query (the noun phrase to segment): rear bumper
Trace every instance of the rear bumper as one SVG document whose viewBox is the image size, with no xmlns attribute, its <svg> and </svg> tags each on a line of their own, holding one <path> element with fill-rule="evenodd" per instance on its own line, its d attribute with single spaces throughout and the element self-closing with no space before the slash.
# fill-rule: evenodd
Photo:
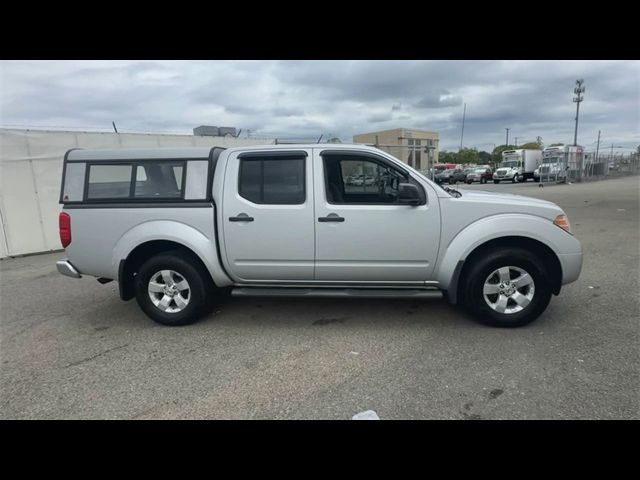
<svg viewBox="0 0 640 480">
<path fill-rule="evenodd" d="M 75 267 L 67 259 L 63 259 L 56 262 L 57 269 L 60 274 L 74 278 L 81 278 L 81 275 Z"/>
</svg>

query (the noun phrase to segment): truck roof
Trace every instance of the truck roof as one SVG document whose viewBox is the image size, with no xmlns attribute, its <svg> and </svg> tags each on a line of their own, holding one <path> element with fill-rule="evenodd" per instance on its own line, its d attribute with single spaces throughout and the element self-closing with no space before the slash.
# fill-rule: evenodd
<svg viewBox="0 0 640 480">
<path fill-rule="evenodd" d="M 247 151 L 283 150 L 319 148 L 323 149 L 348 150 L 355 149 L 379 152 L 379 149 L 367 145 L 359 144 L 315 143 L 311 144 L 277 144 L 225 147 L 177 147 L 166 148 L 162 147 L 146 148 L 118 148 L 96 149 L 84 149 L 80 148 L 69 150 L 64 158 L 68 161 L 135 160 L 180 159 L 208 159 L 213 149 L 218 148 L 233 152 L 238 150 Z"/>
</svg>

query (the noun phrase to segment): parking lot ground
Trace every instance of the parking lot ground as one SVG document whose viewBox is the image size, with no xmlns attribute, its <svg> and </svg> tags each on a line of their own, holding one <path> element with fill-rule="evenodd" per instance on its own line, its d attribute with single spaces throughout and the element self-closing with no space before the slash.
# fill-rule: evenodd
<svg viewBox="0 0 640 480">
<path fill-rule="evenodd" d="M 535 183 L 461 186 L 461 190 L 480 189 L 520 193 L 556 202 L 565 209 L 585 254 L 581 279 L 564 288 L 535 323 L 515 330 L 484 327 L 443 301 L 312 299 L 231 299 L 219 307 L 217 314 L 182 329 L 163 327 L 145 317 L 134 302 L 119 301 L 116 283 L 101 285 L 92 278 L 72 279 L 58 275 L 54 264 L 63 252 L 0 261 L 0 418 L 101 418 L 114 419 L 193 418 L 348 419 L 360 412 L 373 409 L 381 419 L 619 419 L 640 417 L 640 292 L 639 177 L 589 183 L 539 187 Z"/>
</svg>

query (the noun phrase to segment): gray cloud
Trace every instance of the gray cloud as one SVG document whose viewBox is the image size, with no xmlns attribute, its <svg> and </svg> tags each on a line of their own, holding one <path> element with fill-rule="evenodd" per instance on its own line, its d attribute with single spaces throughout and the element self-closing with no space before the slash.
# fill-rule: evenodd
<svg viewBox="0 0 640 480">
<path fill-rule="evenodd" d="M 467 104 L 464 145 L 486 149 L 504 142 L 506 126 L 511 128 L 510 138 L 519 137 L 519 141 L 534 140 L 539 134 L 547 143 L 572 141 L 575 111 L 572 100 L 575 78 L 584 78 L 587 88 L 580 115 L 579 143 L 591 148 L 601 129 L 603 142 L 632 147 L 640 144 L 640 62 L 636 61 L 141 61 L 1 61 L 0 66 L 0 121 L 1 125 L 54 126 L 109 130 L 113 119 L 121 131 L 168 131 L 187 134 L 199 124 L 230 125 L 262 135 L 317 138 L 321 133 L 334 132 L 345 141 L 351 141 L 353 134 L 396 127 L 421 128 L 440 131 L 442 148 L 454 149 L 459 145 L 463 102 Z"/>
</svg>

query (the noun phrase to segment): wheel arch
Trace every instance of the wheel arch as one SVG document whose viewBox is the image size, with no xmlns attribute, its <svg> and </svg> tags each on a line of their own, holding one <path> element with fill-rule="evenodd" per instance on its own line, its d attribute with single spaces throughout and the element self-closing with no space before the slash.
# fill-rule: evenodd
<svg viewBox="0 0 640 480">
<path fill-rule="evenodd" d="M 467 257 L 460 266 L 458 274 L 455 280 L 455 284 L 450 286 L 450 290 L 455 290 L 455 295 L 453 301 L 457 303 L 462 302 L 464 297 L 464 282 L 462 281 L 476 260 L 489 252 L 493 250 L 504 248 L 521 248 L 525 250 L 533 252 L 541 261 L 550 277 L 551 287 L 552 291 L 556 296 L 560 293 L 562 282 L 562 268 L 558 257 L 552 249 L 544 243 L 531 237 L 517 236 L 505 236 L 492 239 L 476 247 Z M 449 298 L 453 297 L 449 292 Z"/>
<path fill-rule="evenodd" d="M 541 258 L 552 277 L 552 292 L 557 295 L 560 291 L 562 283 L 562 268 L 560 260 L 556 252 L 563 252 L 558 246 L 562 244 L 561 235 L 568 235 L 549 221 L 537 216 L 514 214 L 516 215 L 502 215 L 484 218 L 470 225 L 457 234 L 448 245 L 436 268 L 436 279 L 441 288 L 447 292 L 447 297 L 451 303 L 458 303 L 460 281 L 475 258 L 491 248 L 518 247 L 535 252 Z"/>
</svg>

